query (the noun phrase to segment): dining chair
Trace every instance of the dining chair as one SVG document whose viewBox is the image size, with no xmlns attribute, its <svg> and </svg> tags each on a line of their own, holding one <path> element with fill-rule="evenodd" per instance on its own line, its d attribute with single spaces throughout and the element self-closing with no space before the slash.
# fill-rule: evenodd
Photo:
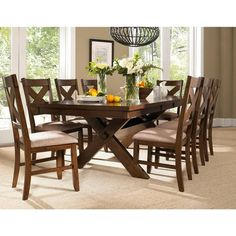
<svg viewBox="0 0 236 236">
<path fill-rule="evenodd" d="M 86 92 L 88 92 L 90 88 L 94 88 L 97 89 L 97 80 L 93 79 L 81 79 L 81 84 L 83 93 L 86 94 Z"/>
<path fill-rule="evenodd" d="M 14 139 L 15 153 L 14 171 L 13 178 L 12 186 L 13 188 L 17 186 L 18 179 L 20 168 L 20 166 L 25 166 L 24 182 L 23 193 L 23 200 L 27 200 L 29 195 L 30 188 L 31 182 L 31 176 L 39 174 L 47 173 L 52 172 L 57 172 L 58 179 L 62 179 L 62 170 L 72 169 L 72 175 L 74 190 L 79 192 L 79 182 L 78 167 L 76 149 L 77 139 L 71 136 L 60 131 L 47 131 L 35 133 L 29 133 L 27 126 L 24 112 L 21 98 L 16 75 L 14 74 L 3 78 L 3 83 L 10 112 L 12 126 Z M 34 163 L 39 163 L 54 160 L 56 159 L 56 168 L 49 168 L 33 170 L 31 165 Z M 32 154 L 42 152 L 46 152 L 51 151 L 56 152 L 57 155 L 53 157 L 43 158 L 36 160 L 31 159 Z M 71 150 L 71 165 L 63 165 L 64 152 L 67 148 Z M 21 148 L 24 152 L 24 162 L 21 162 L 20 153 Z"/>
<path fill-rule="evenodd" d="M 76 79 L 55 79 L 55 83 L 58 97 L 59 101 L 72 100 L 77 99 L 75 98 L 79 95 L 79 91 L 77 81 Z M 77 124 L 80 124 L 82 128 L 88 129 L 87 130 L 87 139 L 88 143 L 92 141 L 93 135 L 91 126 L 89 126 L 86 120 L 82 117 L 78 117 L 68 120 L 64 114 L 62 117 L 63 122 L 64 121 L 68 121 L 67 120 Z M 83 150 L 84 149 L 83 142 L 81 143 L 82 149 Z M 84 137 L 84 135 L 82 132 L 82 136 Z M 81 140 L 84 141 L 84 138 Z"/>
<path fill-rule="evenodd" d="M 197 154 L 196 152 L 197 148 L 199 149 L 201 164 L 205 166 L 205 161 L 208 161 L 208 157 L 207 136 L 207 128 L 208 110 L 211 91 L 212 85 L 212 79 L 204 79 L 203 87 L 201 93 L 199 93 L 199 97 L 197 105 L 195 106 L 195 110 L 193 122 L 192 126 L 191 143 L 191 153 L 194 172 L 196 174 L 200 173 L 199 172 L 198 167 Z M 175 129 L 176 130 L 178 126 L 178 119 L 172 121 L 160 124 L 158 127 L 161 128 Z"/>
<path fill-rule="evenodd" d="M 207 130 L 207 139 L 209 146 L 211 156 L 212 155 L 214 155 L 213 146 L 212 130 L 213 124 L 214 115 L 217 101 L 221 84 L 221 81 L 218 79 L 213 79 L 213 81 L 210 98 L 209 105 L 208 113 Z"/>
<path fill-rule="evenodd" d="M 171 96 L 177 96 L 182 97 L 183 84 L 183 80 L 157 80 L 156 85 L 157 86 L 162 86 L 164 83 L 165 89 L 166 87 L 168 94 L 166 95 Z M 175 119 L 179 117 L 180 111 L 180 107 L 177 107 L 177 108 L 176 112 L 169 111 L 165 111 L 164 113 L 159 116 L 157 120 L 166 120 L 170 121 Z"/>
<path fill-rule="evenodd" d="M 63 132 L 68 133 L 78 132 L 78 146 L 80 151 L 83 150 L 83 135 L 82 131 L 83 125 L 69 121 L 62 121 L 57 117 L 51 115 L 51 121 L 43 123 L 36 124 L 35 117 L 37 116 L 37 112 L 34 108 L 33 105 L 37 103 L 43 103 L 52 102 L 53 98 L 51 86 L 50 79 L 30 79 L 22 78 L 21 80 L 23 87 L 30 121 L 31 131 L 32 133 L 38 132 L 54 130 L 58 130 Z"/>
<path fill-rule="evenodd" d="M 192 155 L 195 160 L 195 165 L 194 167 L 195 173 L 198 173 L 198 168 L 196 154 L 196 150 L 198 147 L 200 154 L 201 165 L 205 165 L 205 161 L 209 160 L 208 156 L 207 135 L 207 125 L 208 113 L 210 98 L 213 83 L 213 79 L 205 79 L 203 86 L 202 94 L 199 109 L 196 111 L 195 120 L 194 130 L 193 130 L 191 143 L 192 147 Z"/>
<path fill-rule="evenodd" d="M 204 78 L 200 77 L 196 77 L 188 76 L 186 86 L 182 103 L 182 107 L 178 121 L 178 125 L 177 130 L 173 129 L 155 127 L 146 129 L 137 133 L 133 136 L 134 146 L 134 158 L 137 163 L 147 165 L 147 169 L 151 170 L 151 166 L 170 168 L 176 170 L 176 174 L 179 191 L 184 192 L 184 186 L 182 172 L 182 159 L 186 160 L 185 161 L 188 179 L 192 179 L 191 163 L 190 156 L 190 145 L 192 129 L 193 120 L 194 118 L 195 108 L 198 102 L 204 80 Z M 148 147 L 147 160 L 139 160 L 139 145 L 147 145 Z M 160 162 L 160 156 L 169 157 L 174 158 L 175 162 L 174 165 Z M 183 146 L 185 149 L 185 154 L 182 158 L 182 150 Z M 156 157 L 155 161 L 152 161 L 152 157 L 158 156 L 158 160 Z M 153 152 L 154 146 L 155 148 Z"/>
</svg>

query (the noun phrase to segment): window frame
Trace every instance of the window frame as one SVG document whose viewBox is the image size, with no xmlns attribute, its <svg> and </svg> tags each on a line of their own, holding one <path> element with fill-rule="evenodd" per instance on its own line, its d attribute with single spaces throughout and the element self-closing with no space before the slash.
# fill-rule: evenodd
<svg viewBox="0 0 236 236">
<path fill-rule="evenodd" d="M 60 52 L 59 77 L 65 79 L 75 78 L 75 29 L 74 27 L 60 27 Z M 26 76 L 26 27 L 11 27 L 11 65 L 10 74 L 16 74 L 19 81 L 19 88 L 22 95 L 23 93 L 23 88 L 20 82 L 21 78 Z M 1 133 L 0 140 L 0 146 L 6 146 L 13 143 L 13 136 L 11 131 L 12 127 L 11 126 L 7 128 L 0 129 Z M 28 124 L 29 124 L 27 111 L 24 96 L 22 96 L 22 100 L 26 117 Z"/>
<path fill-rule="evenodd" d="M 194 76 L 203 76 L 204 70 L 204 53 L 203 55 L 204 49 L 204 28 L 202 27 L 189 27 L 189 42 L 188 49 L 189 47 L 188 54 L 189 52 L 188 70 L 188 74 Z M 161 45 L 161 65 L 160 65 L 163 70 L 162 72 L 161 70 L 161 80 L 168 79 L 170 78 L 170 67 L 171 59 L 170 55 L 171 52 L 170 27 L 161 27 L 160 29 Z M 138 49 L 139 48 L 130 47 L 129 50 L 129 56 L 133 56 L 136 51 L 137 53 Z"/>
</svg>

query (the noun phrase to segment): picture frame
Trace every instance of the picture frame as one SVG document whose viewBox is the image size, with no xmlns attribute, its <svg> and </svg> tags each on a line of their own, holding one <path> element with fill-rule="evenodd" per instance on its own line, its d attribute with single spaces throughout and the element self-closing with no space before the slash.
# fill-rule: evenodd
<svg viewBox="0 0 236 236">
<path fill-rule="evenodd" d="M 107 65 L 112 66 L 114 58 L 114 41 L 110 40 L 91 39 L 89 41 L 89 61 L 96 61 L 98 58 L 101 63 L 109 64 Z"/>
</svg>

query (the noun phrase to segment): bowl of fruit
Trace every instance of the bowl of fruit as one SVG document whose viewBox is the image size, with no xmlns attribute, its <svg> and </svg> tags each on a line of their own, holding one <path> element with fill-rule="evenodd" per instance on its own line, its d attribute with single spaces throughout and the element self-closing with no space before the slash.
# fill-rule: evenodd
<svg viewBox="0 0 236 236">
<path fill-rule="evenodd" d="M 144 82 L 146 81 L 143 80 L 138 83 L 139 91 L 139 99 L 146 99 L 148 95 L 152 92 L 153 88 L 152 84 L 148 84 Z"/>
<path fill-rule="evenodd" d="M 79 95 L 78 100 L 78 101 L 87 102 L 103 102 L 105 99 L 105 94 L 101 92 L 98 92 L 96 89 L 92 88 L 88 90 L 88 93 L 87 91 L 85 95 Z"/>
</svg>

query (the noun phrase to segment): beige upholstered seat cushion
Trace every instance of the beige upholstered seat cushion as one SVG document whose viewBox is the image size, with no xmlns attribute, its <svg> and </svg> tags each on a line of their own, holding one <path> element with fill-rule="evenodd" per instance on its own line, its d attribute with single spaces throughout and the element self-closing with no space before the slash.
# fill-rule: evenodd
<svg viewBox="0 0 236 236">
<path fill-rule="evenodd" d="M 165 129 L 156 127 L 154 128 L 150 128 L 139 132 L 133 136 L 133 140 L 135 141 L 139 141 L 141 143 L 146 144 L 150 143 L 154 143 L 158 146 L 174 146 L 175 142 L 176 144 L 176 139 L 177 131 L 172 129 Z M 186 135 L 187 134 L 183 133 L 183 141 L 185 141 Z"/>
<path fill-rule="evenodd" d="M 55 130 L 64 132 L 69 133 L 78 131 L 78 128 L 82 127 L 83 125 L 82 126 L 79 122 L 67 121 L 66 122 L 60 121 L 54 121 L 56 122 L 51 122 L 40 124 L 35 127 L 36 131 L 40 132 L 43 131 L 48 131 Z"/>
<path fill-rule="evenodd" d="M 85 127 L 89 126 L 87 121 L 84 119 L 82 118 L 84 117 L 76 117 L 76 118 L 68 120 L 69 122 L 73 122 L 75 124 L 80 124 L 84 127 Z"/>
<path fill-rule="evenodd" d="M 31 147 L 34 148 L 39 147 L 54 146 L 59 145 L 70 144 L 74 143 L 77 144 L 78 142 L 79 141 L 75 138 L 71 136 L 60 131 L 47 131 L 43 132 L 40 132 L 28 134 L 31 142 Z M 20 140 L 22 143 L 22 138 Z"/>
<path fill-rule="evenodd" d="M 157 119 L 160 120 L 166 120 L 171 121 L 177 118 L 178 118 L 178 114 L 174 112 L 164 112 L 164 113 L 160 115 Z"/>
<path fill-rule="evenodd" d="M 160 128 L 169 129 L 173 129 L 177 130 L 178 126 L 178 119 L 175 120 L 166 122 L 165 122 L 161 124 L 160 124 L 156 127 Z"/>
</svg>

